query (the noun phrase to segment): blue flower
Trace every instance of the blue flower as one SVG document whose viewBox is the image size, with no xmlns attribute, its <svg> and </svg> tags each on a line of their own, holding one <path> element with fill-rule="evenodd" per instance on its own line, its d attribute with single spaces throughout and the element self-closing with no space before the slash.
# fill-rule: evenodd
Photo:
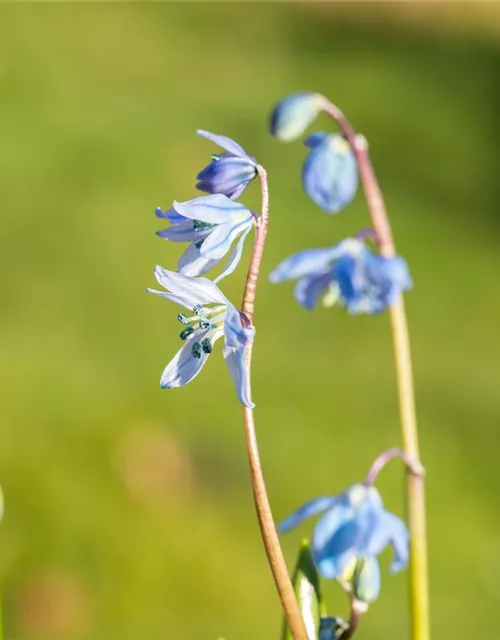
<svg viewBox="0 0 500 640">
<path fill-rule="evenodd" d="M 289 532 L 305 519 L 325 512 L 315 526 L 312 542 L 313 556 L 319 572 L 323 577 L 331 579 L 350 579 L 359 561 L 378 556 L 390 543 L 394 549 L 394 558 L 390 570 L 394 572 L 401 570 L 407 565 L 409 552 L 408 532 L 404 523 L 401 519 L 385 510 L 380 494 L 374 487 L 357 483 L 338 496 L 317 498 L 305 504 L 282 523 L 279 528 L 279 532 Z M 374 583 L 373 574 L 376 570 L 372 563 L 370 566 L 372 587 Z M 372 596 L 378 590 L 372 588 Z"/>
<path fill-rule="evenodd" d="M 160 384 L 162 388 L 173 388 L 185 386 L 199 374 L 213 349 L 214 344 L 219 338 L 224 337 L 223 354 L 233 380 L 239 400 L 243 405 L 252 408 L 249 390 L 248 368 L 245 361 L 245 348 L 254 338 L 254 329 L 244 325 L 241 314 L 220 290 L 216 284 L 206 278 L 191 278 L 157 266 L 155 270 L 156 279 L 168 292 L 148 289 L 148 292 L 157 294 L 189 309 L 192 315 L 179 314 L 177 318 L 184 327 L 179 335 L 185 343 L 163 371 Z"/>
<path fill-rule="evenodd" d="M 305 139 L 304 143 L 312 149 L 305 161 L 302 173 L 303 187 L 314 202 L 324 210 L 330 213 L 336 213 L 352 201 L 356 193 L 358 184 L 358 176 L 356 159 L 351 147 L 341 134 L 315 133 Z"/>
<path fill-rule="evenodd" d="M 231 139 L 225 136 L 213 134 L 203 130 L 197 130 L 198 134 L 210 140 L 225 149 L 225 153 L 213 155 L 211 163 L 198 174 L 196 188 L 207 193 L 221 193 L 232 199 L 237 199 L 248 185 L 257 177 L 257 163 L 256 159 L 248 155 L 241 146 Z"/>
<path fill-rule="evenodd" d="M 189 246 L 178 262 L 178 272 L 191 278 L 205 273 L 217 265 L 229 251 L 233 242 L 239 235 L 239 239 L 231 254 L 223 271 L 214 281 L 217 282 L 234 271 L 238 264 L 242 254 L 244 241 L 254 224 L 254 218 L 251 211 L 241 204 L 233 201 L 223 194 L 213 194 L 182 202 L 173 202 L 173 208 L 166 211 L 156 210 L 157 217 L 166 219 L 172 224 L 168 228 L 157 232 L 158 236 L 173 242 L 190 242 Z"/>
<path fill-rule="evenodd" d="M 283 141 L 292 141 L 300 137 L 320 112 L 324 103 L 324 99 L 321 95 L 309 92 L 300 92 L 291 95 L 281 100 L 274 108 L 271 114 L 270 127 L 271 134 Z"/>
<path fill-rule="evenodd" d="M 351 314 L 369 314 L 380 313 L 396 302 L 401 292 L 412 288 L 412 282 L 406 262 L 401 256 L 387 258 L 374 253 L 358 238 L 349 238 L 329 248 L 307 250 L 294 254 L 282 262 L 270 275 L 271 282 L 276 283 L 292 279 L 298 279 L 294 294 L 299 303 L 309 309 L 314 308 L 321 297 L 325 306 L 331 306 L 338 301 L 345 306 Z"/>
</svg>

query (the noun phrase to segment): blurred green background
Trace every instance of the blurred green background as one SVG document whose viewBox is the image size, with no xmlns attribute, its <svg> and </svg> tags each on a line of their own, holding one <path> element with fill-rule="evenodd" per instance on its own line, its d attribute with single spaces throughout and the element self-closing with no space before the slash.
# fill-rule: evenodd
<svg viewBox="0 0 500 640">
<path fill-rule="evenodd" d="M 423 456 L 428 475 L 432 621 L 435 638 L 499 638 L 500 574 L 499 452 L 500 268 L 498 205 L 499 10 L 476 3 L 440 7 L 427 3 L 399 4 L 129 4 L 3 4 L 0 8 L 1 404 L 0 473 L 7 509 L 0 531 L 0 572 L 7 638 L 22 640 L 216 640 L 276 639 L 282 621 L 254 516 L 239 408 L 222 358 L 216 353 L 201 376 L 187 388 L 166 393 L 158 388 L 160 372 L 179 346 L 175 307 L 143 292 L 154 283 L 153 265 L 175 266 L 179 250 L 155 237 L 154 208 L 196 196 L 194 178 L 216 148 L 194 134 L 197 127 L 233 136 L 270 171 L 271 222 L 264 274 L 294 250 L 330 244 L 368 224 L 362 195 L 339 216 L 324 215 L 302 192 L 299 177 L 305 150 L 300 143 L 281 145 L 267 134 L 268 112 L 277 99 L 298 89 L 325 92 L 368 137 L 401 252 L 409 260 L 416 285 L 408 298 Z M 337 492 L 362 477 L 379 451 L 400 442 L 388 316 L 352 318 L 330 309 L 307 313 L 294 302 L 290 286 L 273 287 L 262 278 L 257 301 L 254 394 L 262 457 L 275 516 L 279 519 L 312 495 Z M 384 573 L 382 595 L 360 625 L 359 639 L 408 638 L 406 576 Z M 402 469 L 394 462 L 379 482 L 389 508 L 402 514 Z M 336 585 L 327 586 L 331 612 L 347 615 L 346 602 Z M 308 525 L 283 540 L 290 565 Z M 245 268 L 223 283 L 228 295 L 239 300 Z M 252 186 L 241 200 L 258 208 L 259 186 Z"/>
</svg>

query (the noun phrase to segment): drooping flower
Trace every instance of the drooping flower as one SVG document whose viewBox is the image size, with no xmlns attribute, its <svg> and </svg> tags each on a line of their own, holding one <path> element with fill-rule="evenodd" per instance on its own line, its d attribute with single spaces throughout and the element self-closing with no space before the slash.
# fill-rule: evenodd
<svg viewBox="0 0 500 640">
<path fill-rule="evenodd" d="M 256 159 L 248 155 L 242 147 L 234 141 L 226 136 L 214 134 L 203 130 L 196 130 L 199 135 L 208 139 L 226 150 L 224 153 L 212 155 L 212 162 L 198 174 L 196 188 L 211 194 L 221 193 L 232 199 L 237 199 L 248 185 L 257 177 L 257 163 Z"/>
<path fill-rule="evenodd" d="M 186 251 L 180 259 L 178 265 L 179 273 L 191 277 L 202 275 L 217 265 L 229 251 L 234 241 L 239 235 L 239 239 L 230 255 L 223 271 L 215 280 L 216 283 L 234 271 L 238 264 L 242 254 L 244 241 L 254 224 L 253 213 L 243 205 L 232 200 L 222 194 L 212 194 L 183 202 L 173 202 L 173 208 L 166 211 L 157 208 L 156 213 L 157 217 L 168 220 L 172 226 L 157 232 L 157 235 L 169 241 L 190 243 Z"/>
<path fill-rule="evenodd" d="M 300 137 L 321 111 L 324 99 L 320 94 L 308 92 L 299 92 L 286 97 L 277 103 L 271 114 L 270 123 L 270 128 L 271 134 L 283 141 L 292 141 Z"/>
<path fill-rule="evenodd" d="M 254 338 L 254 329 L 245 325 L 242 315 L 220 290 L 215 283 L 206 278 L 192 278 L 157 266 L 154 273 L 158 282 L 167 292 L 151 289 L 147 290 L 179 304 L 190 310 L 192 315 L 188 316 L 182 313 L 176 317 L 184 327 L 179 335 L 184 344 L 164 370 L 160 382 L 161 387 L 167 389 L 185 386 L 197 376 L 205 364 L 217 340 L 224 336 L 223 355 L 228 366 L 240 402 L 247 407 L 253 408 L 249 393 L 248 370 L 245 360 L 245 348 Z"/>
<path fill-rule="evenodd" d="M 312 149 L 303 165 L 302 178 L 304 189 L 315 203 L 328 213 L 336 213 L 352 201 L 356 193 L 358 184 L 358 174 L 355 156 L 350 145 L 341 134 L 315 133 L 306 138 L 303 143 Z"/>
<path fill-rule="evenodd" d="M 338 496 L 316 498 L 305 504 L 279 525 L 279 531 L 283 533 L 291 530 L 307 518 L 324 513 L 315 526 L 312 542 L 312 552 L 318 570 L 325 578 L 347 580 L 351 578 L 359 562 L 377 556 L 390 544 L 394 551 L 394 558 L 390 569 L 393 573 L 404 568 L 408 561 L 409 550 L 408 534 L 405 524 L 401 519 L 385 510 L 380 494 L 374 487 L 363 484 L 355 484 Z M 377 591 L 375 583 L 376 569 L 371 561 L 369 565 L 372 598 Z"/>
<path fill-rule="evenodd" d="M 321 297 L 325 306 L 331 306 L 337 302 L 344 305 L 351 314 L 378 314 L 396 302 L 401 292 L 412 288 L 412 280 L 405 260 L 399 256 L 387 258 L 374 253 L 368 248 L 362 239 L 357 237 L 347 239 L 329 248 L 304 250 L 295 254 L 284 260 L 270 275 L 271 282 L 277 283 L 292 279 L 298 279 L 294 294 L 299 303 L 309 309 L 314 308 Z"/>
</svg>

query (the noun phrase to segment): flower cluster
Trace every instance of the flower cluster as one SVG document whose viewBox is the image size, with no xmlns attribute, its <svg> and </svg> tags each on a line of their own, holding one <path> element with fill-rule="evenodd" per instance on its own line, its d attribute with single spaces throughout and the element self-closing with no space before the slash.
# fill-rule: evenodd
<svg viewBox="0 0 500 640">
<path fill-rule="evenodd" d="M 198 134 L 222 148 L 197 175 L 196 188 L 207 194 L 184 202 L 174 201 L 171 209 L 156 209 L 156 216 L 169 224 L 156 234 L 167 241 L 187 244 L 174 272 L 157 265 L 154 275 L 162 289 L 146 290 L 182 306 L 184 310 L 177 315 L 181 347 L 162 373 L 160 384 L 165 389 L 182 387 L 192 381 L 204 367 L 218 340 L 223 338 L 223 356 L 233 381 L 238 399 L 244 406 L 252 408 L 247 355 L 255 332 L 249 317 L 235 306 L 219 288 L 219 283 L 236 269 L 240 261 L 245 240 L 257 223 L 257 235 L 250 272 L 258 271 L 266 230 L 267 204 L 261 218 L 237 200 L 259 173 L 263 184 L 263 202 L 268 194 L 265 170 L 238 144 L 227 137 L 199 130 Z M 409 562 L 409 534 L 403 520 L 385 509 L 381 496 L 373 484 L 378 473 L 388 460 L 397 456 L 403 459 L 412 473 L 421 473 L 420 463 L 399 449 L 390 449 L 377 458 L 364 482 L 355 484 L 338 495 L 315 498 L 302 506 L 281 523 L 279 532 L 289 532 L 308 518 L 321 515 L 314 528 L 311 544 L 304 542 L 293 581 L 309 640 L 333 640 L 350 637 L 355 630 L 358 615 L 377 599 L 382 584 L 378 556 L 390 545 L 394 551 L 391 572 L 401 571 Z M 406 261 L 383 243 L 375 230 L 366 230 L 326 247 L 303 250 L 283 260 L 269 275 L 273 284 L 295 279 L 295 299 L 307 309 L 314 309 L 320 301 L 326 308 L 337 304 L 352 314 L 377 314 L 396 304 L 402 293 L 413 286 Z M 304 143 L 310 150 L 302 168 L 302 181 L 305 191 L 320 208 L 331 214 L 337 213 L 355 199 L 358 186 L 358 167 L 366 190 L 367 171 L 353 130 L 339 114 L 344 133 L 316 132 L 306 137 Z M 278 103 L 271 114 L 270 128 L 273 135 L 285 142 L 299 138 L 322 111 L 335 108 L 320 94 L 302 92 L 287 97 Z M 326 616 L 320 605 L 319 576 L 338 581 L 349 594 L 351 602 L 351 618 L 348 623 L 338 617 Z M 249 449 L 252 472 L 259 466 L 257 446 Z M 212 281 L 204 275 L 217 266 L 220 272 Z M 246 426 L 254 439 L 253 425 Z M 304 611 L 302 599 L 310 612 Z M 267 547 L 270 559 L 273 550 Z M 368 240 L 375 241 L 371 249 Z"/>
<path fill-rule="evenodd" d="M 352 314 L 371 314 L 380 313 L 397 302 L 401 292 L 412 288 L 412 280 L 405 260 L 401 256 L 385 257 L 368 249 L 361 232 L 357 237 L 349 238 L 324 249 L 311 249 L 294 254 L 282 262 L 270 275 L 271 282 L 277 283 L 287 280 L 298 280 L 295 290 L 295 296 L 299 303 L 309 309 L 314 308 L 320 298 L 325 306 L 332 306 L 337 302 L 342 305 Z M 344 135 L 319 132 L 309 135 L 303 142 L 312 149 L 304 164 L 302 174 L 304 188 L 315 203 L 328 213 L 337 213 L 354 199 L 358 183 L 357 161 L 354 151 Z M 277 104 L 271 115 L 270 129 L 274 136 L 286 141 L 298 138 L 321 111 L 325 101 L 323 97 L 312 93 L 298 93 L 285 98 Z"/>
<path fill-rule="evenodd" d="M 339 495 L 316 498 L 305 504 L 280 524 L 279 532 L 288 532 L 308 518 L 322 514 L 314 529 L 310 553 L 317 571 L 322 577 L 339 581 L 351 597 L 351 619 L 368 608 L 380 593 L 381 577 L 378 557 L 389 544 L 394 549 L 394 559 L 390 568 L 394 572 L 403 569 L 408 564 L 409 548 L 409 534 L 403 521 L 385 509 L 380 495 L 373 485 L 371 474 L 363 483 L 355 484 Z M 298 302 L 309 310 L 315 308 L 319 302 L 328 307 L 338 304 L 352 314 L 377 314 L 396 304 L 402 292 L 412 288 L 412 281 L 406 261 L 400 256 L 377 252 L 379 239 L 375 230 L 365 229 L 358 234 L 324 248 L 314 248 L 300 251 L 283 260 L 270 274 L 271 283 L 296 280 L 294 295 Z M 291 141 L 301 137 L 309 126 L 323 110 L 331 114 L 343 125 L 344 133 L 317 132 L 305 137 L 304 144 L 311 149 L 302 167 L 302 182 L 305 191 L 316 204 L 327 213 L 335 214 L 354 200 L 358 185 L 359 150 L 353 130 L 339 111 L 318 94 L 303 92 L 286 97 L 275 106 L 270 119 L 270 133 L 283 141 Z M 318 621 L 317 633 L 308 636 L 324 640 L 331 640 L 351 635 L 350 624 L 337 617 L 324 617 Z M 393 455 L 385 451 L 374 464 L 375 470 Z M 374 241 L 374 248 L 370 248 L 368 240 Z"/>
<path fill-rule="evenodd" d="M 250 322 L 226 297 L 216 284 L 235 270 L 241 258 L 244 242 L 254 225 L 255 215 L 242 204 L 235 201 L 257 175 L 257 162 L 230 138 L 199 130 L 198 134 L 220 145 L 226 152 L 212 156 L 212 162 L 198 174 L 196 188 L 210 194 L 183 202 L 174 202 L 171 210 L 156 209 L 156 216 L 169 222 L 169 226 L 157 232 L 158 236 L 172 242 L 186 242 L 188 246 L 178 263 L 176 273 L 157 265 L 155 272 L 156 280 L 167 291 L 147 290 L 186 307 L 190 315 L 180 313 L 177 317 L 183 327 L 178 336 L 185 343 L 164 370 L 160 380 L 161 387 L 167 389 L 184 386 L 197 376 L 205 364 L 217 340 L 224 336 L 223 354 L 241 403 L 248 407 L 254 407 L 250 397 L 247 365 L 245 361 L 245 348 L 253 340 L 254 330 Z M 229 254 L 222 271 L 213 281 L 202 276 L 220 263 Z"/>
</svg>

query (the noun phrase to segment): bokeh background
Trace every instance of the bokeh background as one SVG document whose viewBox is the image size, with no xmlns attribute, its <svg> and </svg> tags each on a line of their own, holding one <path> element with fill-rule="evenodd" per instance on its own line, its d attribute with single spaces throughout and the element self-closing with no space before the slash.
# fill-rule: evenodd
<svg viewBox="0 0 500 640">
<path fill-rule="evenodd" d="M 277 639 L 282 620 L 254 518 L 239 407 L 222 358 L 214 354 L 202 375 L 185 390 L 161 392 L 158 375 L 179 346 L 175 306 L 143 292 L 154 283 L 153 265 L 174 266 L 180 251 L 155 236 L 154 208 L 196 196 L 193 179 L 216 149 L 194 133 L 198 127 L 233 136 L 267 168 L 270 175 L 272 221 L 263 269 L 265 274 L 292 251 L 332 243 L 368 224 L 362 194 L 339 216 L 324 215 L 302 192 L 299 176 L 305 150 L 300 143 L 281 145 L 267 134 L 268 112 L 277 99 L 296 90 L 317 90 L 330 96 L 369 139 L 400 249 L 411 265 L 416 288 L 407 296 L 424 462 L 428 473 L 432 621 L 435 638 L 497 640 L 500 599 L 499 425 L 500 230 L 498 212 L 499 9 L 496 3 L 336 4 L 3 4 L 0 8 L 0 146 L 1 386 L 0 477 L 7 508 L 0 530 L 0 576 L 7 638 L 14 640 Z M 377 452 L 399 442 L 397 404 L 387 316 L 352 318 L 332 309 L 309 313 L 295 305 L 290 286 L 273 287 L 262 278 L 257 305 L 254 386 L 258 430 L 271 500 L 277 519 L 313 495 L 337 492 L 363 476 Z M 382 596 L 362 621 L 359 639 L 408 638 L 406 576 L 384 573 Z M 389 508 L 402 514 L 402 469 L 394 462 L 379 482 Z M 348 614 L 345 599 L 336 585 L 326 586 L 331 613 Z M 245 266 L 223 284 L 229 296 L 239 299 Z M 290 565 L 306 527 L 283 540 Z M 241 200 L 258 208 L 259 186 L 252 186 Z"/>
</svg>

